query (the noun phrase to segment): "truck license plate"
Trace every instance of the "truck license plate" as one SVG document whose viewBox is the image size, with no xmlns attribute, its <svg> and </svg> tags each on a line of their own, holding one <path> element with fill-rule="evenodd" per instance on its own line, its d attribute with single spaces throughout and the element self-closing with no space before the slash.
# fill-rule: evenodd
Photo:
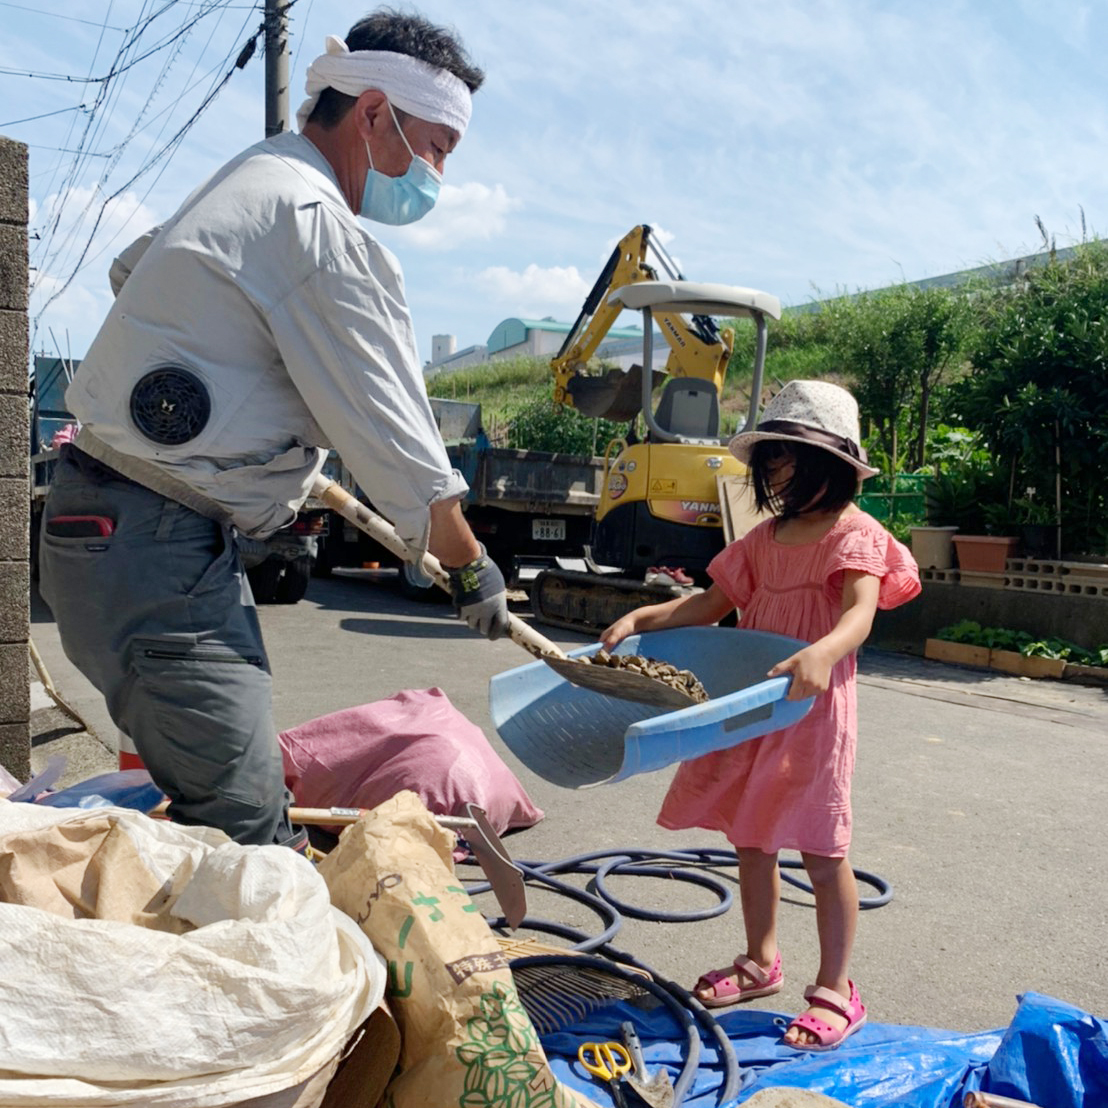
<svg viewBox="0 0 1108 1108">
<path fill-rule="evenodd" d="M 565 521 L 560 519 L 534 519 L 532 523 L 532 538 L 536 541 L 564 541 L 566 536 L 566 528 Z"/>
</svg>

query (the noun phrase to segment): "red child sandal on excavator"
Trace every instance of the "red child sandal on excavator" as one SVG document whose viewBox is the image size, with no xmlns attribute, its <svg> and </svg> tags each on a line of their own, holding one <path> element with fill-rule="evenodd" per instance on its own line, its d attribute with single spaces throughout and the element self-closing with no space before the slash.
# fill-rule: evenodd
<svg viewBox="0 0 1108 1108">
<path fill-rule="evenodd" d="M 706 1008 L 724 1007 L 759 997 L 773 995 L 780 991 L 784 982 L 780 952 L 778 952 L 770 969 L 765 970 L 749 957 L 743 956 L 737 957 L 730 968 L 711 971 L 701 976 L 694 987 L 693 994 Z M 742 977 L 748 980 L 749 984 L 743 984 Z"/>
<path fill-rule="evenodd" d="M 691 586 L 695 583 L 693 578 L 685 572 L 684 567 L 652 566 L 647 569 L 644 579 L 645 584 L 657 584 L 667 586 L 680 586 L 684 587 Z"/>
<path fill-rule="evenodd" d="M 847 1038 L 865 1024 L 867 1017 L 866 1009 L 859 996 L 856 986 L 850 980 L 850 998 L 845 998 L 833 989 L 817 986 L 810 986 L 804 990 L 804 998 L 817 1006 L 838 1013 L 847 1020 L 846 1028 L 836 1028 L 815 1016 L 808 1013 L 801 1014 L 790 1023 L 789 1029 L 796 1028 L 803 1030 L 816 1037 L 816 1043 L 788 1042 L 784 1044 L 798 1050 L 825 1051 L 835 1049 Z"/>
</svg>

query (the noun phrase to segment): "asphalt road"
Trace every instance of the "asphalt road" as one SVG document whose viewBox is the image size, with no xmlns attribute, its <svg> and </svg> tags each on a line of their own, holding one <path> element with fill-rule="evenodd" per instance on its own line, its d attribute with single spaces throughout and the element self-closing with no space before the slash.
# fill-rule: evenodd
<svg viewBox="0 0 1108 1108">
<path fill-rule="evenodd" d="M 1008 1025 L 1020 993 L 1044 992 L 1099 1016 L 1108 1016 L 1108 956 L 1105 951 L 1108 887 L 1098 853 L 1102 849 L 1108 755 L 1108 690 L 1002 676 L 866 649 L 860 665 L 860 743 L 854 790 L 854 865 L 891 881 L 895 893 L 890 905 L 862 913 L 852 972 L 874 1020 L 970 1032 Z M 333 711 L 390 696 L 399 690 L 440 686 L 459 710 L 482 728 L 547 816 L 540 825 L 506 838 L 512 856 L 535 861 L 630 846 L 670 850 L 693 846 L 727 847 L 715 834 L 666 832 L 653 822 L 672 770 L 583 791 L 562 790 L 535 776 L 506 750 L 489 724 L 487 689 L 490 676 L 530 660 L 510 641 L 488 643 L 457 622 L 446 605 L 422 605 L 401 599 L 384 573 L 313 581 L 306 600 L 295 606 L 260 609 L 275 678 L 277 727 L 285 728 Z M 109 766 L 114 733 L 98 695 L 64 659 L 48 610 L 34 603 L 32 633 L 58 690 L 82 713 L 98 743 L 73 735 L 56 711 L 40 714 L 34 759 L 71 747 L 75 777 Z M 719 918 L 684 925 L 629 920 L 615 943 L 685 985 L 743 950 L 738 908 Z M 800 1009 L 802 988 L 814 979 L 818 957 L 811 897 L 787 885 L 779 917 L 786 990 L 751 1006 L 787 1013 Z M 712 894 L 668 880 L 618 879 L 612 889 L 631 902 L 668 911 L 709 906 Z M 578 906 L 540 892 L 531 896 L 532 913 L 594 931 L 595 918 Z M 548 636 L 568 646 L 588 640 L 544 627 Z"/>
</svg>

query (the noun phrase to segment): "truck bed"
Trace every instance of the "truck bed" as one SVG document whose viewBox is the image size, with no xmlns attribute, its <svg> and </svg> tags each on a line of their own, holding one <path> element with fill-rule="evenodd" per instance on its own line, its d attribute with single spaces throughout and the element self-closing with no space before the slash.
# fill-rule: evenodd
<svg viewBox="0 0 1108 1108">
<path fill-rule="evenodd" d="M 447 449 L 452 464 L 462 473 L 470 487 L 466 502 L 472 505 L 494 506 L 504 510 L 524 512 L 554 512 L 558 514 L 591 515 L 599 502 L 603 469 L 603 459 L 578 455 L 503 448 L 479 448 L 473 442 L 448 444 Z"/>
</svg>

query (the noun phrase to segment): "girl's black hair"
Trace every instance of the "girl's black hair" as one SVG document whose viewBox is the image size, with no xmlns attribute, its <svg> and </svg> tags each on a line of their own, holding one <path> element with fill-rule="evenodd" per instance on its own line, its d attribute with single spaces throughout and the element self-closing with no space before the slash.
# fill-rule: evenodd
<svg viewBox="0 0 1108 1108">
<path fill-rule="evenodd" d="M 820 446 L 800 441 L 760 440 L 754 444 L 750 464 L 756 507 L 761 512 L 769 511 L 783 519 L 793 518 L 802 514 L 840 510 L 853 501 L 860 484 L 860 476 L 854 466 Z M 795 464 L 793 474 L 785 486 L 776 493 L 772 491 L 769 478 L 772 465 L 786 457 L 793 457 Z"/>
</svg>

